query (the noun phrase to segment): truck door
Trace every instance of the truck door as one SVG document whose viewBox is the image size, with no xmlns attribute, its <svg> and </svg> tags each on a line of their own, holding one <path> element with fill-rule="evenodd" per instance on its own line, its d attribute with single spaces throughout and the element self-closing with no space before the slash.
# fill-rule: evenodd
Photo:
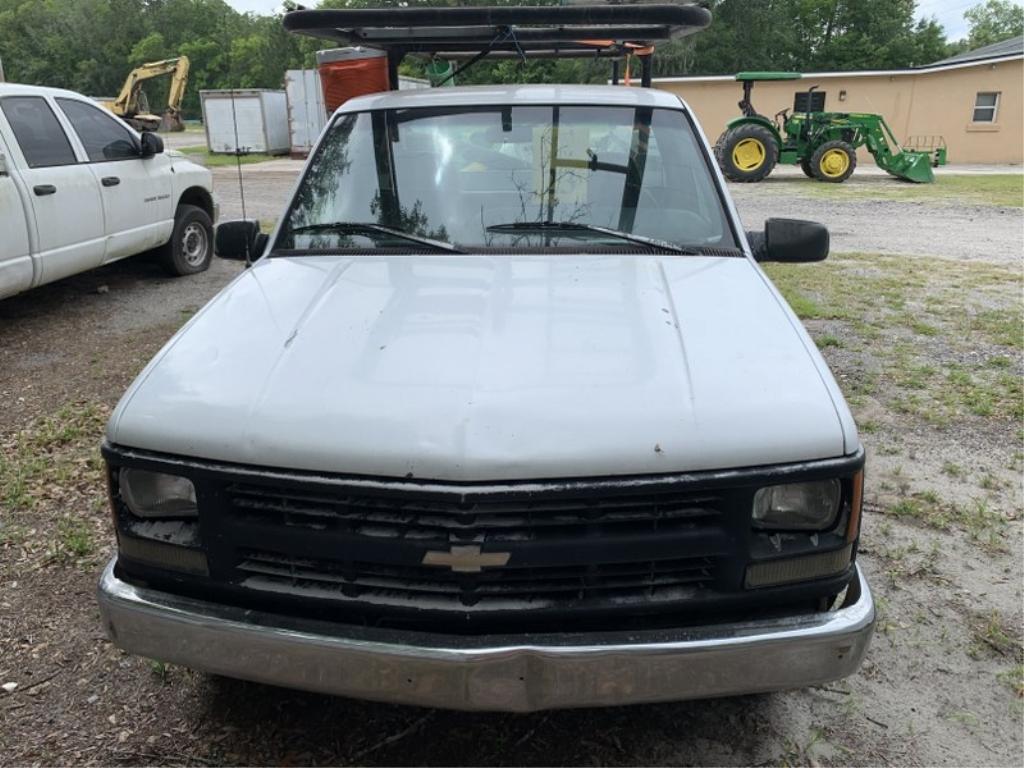
<svg viewBox="0 0 1024 768">
<path fill-rule="evenodd" d="M 2 134 L 0 132 L 0 234 L 0 299 L 18 293 L 32 286 L 33 268 L 29 248 L 28 221 L 26 211 L 13 177 L 14 170 L 12 158 Z"/>
<path fill-rule="evenodd" d="M 136 254 L 163 244 L 170 238 L 173 228 L 174 202 L 171 198 L 171 178 L 170 159 L 163 154 L 143 159 L 139 152 L 139 140 L 123 123 L 92 104 L 73 98 L 57 97 L 56 101 L 82 145 L 101 190 L 107 241 L 104 263 Z"/>
<path fill-rule="evenodd" d="M 79 163 L 66 134 L 47 100 L 43 96 L 17 95 L 0 98 L 0 119 L 5 119 L 14 145 L 10 149 L 17 162 L 23 197 L 30 201 L 32 215 L 30 237 L 35 265 L 33 286 L 49 282 L 101 265 L 105 248 L 103 217 L 98 183 L 87 165 Z"/>
</svg>

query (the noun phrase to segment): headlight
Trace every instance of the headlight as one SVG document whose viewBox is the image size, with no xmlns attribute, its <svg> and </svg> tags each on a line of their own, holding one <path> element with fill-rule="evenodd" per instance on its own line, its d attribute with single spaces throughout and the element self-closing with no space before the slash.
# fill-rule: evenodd
<svg viewBox="0 0 1024 768">
<path fill-rule="evenodd" d="M 780 530 L 806 530 L 823 531 L 835 526 L 841 495 L 841 485 L 838 479 L 786 484 L 761 488 L 756 492 L 753 505 L 752 521 L 754 528 Z"/>
<path fill-rule="evenodd" d="M 122 468 L 119 473 L 119 488 L 122 499 L 134 515 L 144 518 L 183 517 L 194 517 L 198 516 L 195 487 L 188 478 L 180 476 L 138 469 Z"/>
</svg>

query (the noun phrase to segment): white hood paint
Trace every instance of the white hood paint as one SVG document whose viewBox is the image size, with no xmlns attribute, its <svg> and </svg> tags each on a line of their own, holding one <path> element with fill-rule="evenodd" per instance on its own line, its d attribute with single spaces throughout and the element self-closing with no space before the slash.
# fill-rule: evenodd
<svg viewBox="0 0 1024 768">
<path fill-rule="evenodd" d="M 263 259 L 231 284 L 167 344 L 122 399 L 108 427 L 108 439 L 118 445 L 200 458 L 272 467 L 379 476 L 475 481 L 663 473 L 751 466 L 842 456 L 858 445 L 849 412 L 817 351 L 756 266 L 745 258 L 658 256 L 485 256 L 431 255 L 427 256 L 321 256 Z"/>
</svg>

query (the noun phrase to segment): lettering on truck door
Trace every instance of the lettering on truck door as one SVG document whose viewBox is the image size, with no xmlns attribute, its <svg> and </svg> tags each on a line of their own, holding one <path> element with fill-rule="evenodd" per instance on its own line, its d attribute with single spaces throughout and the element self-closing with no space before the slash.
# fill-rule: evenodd
<svg viewBox="0 0 1024 768">
<path fill-rule="evenodd" d="M 13 176 L 17 171 L 3 134 L 3 126 L 0 126 L 0 300 L 32 287 L 33 266 L 30 254 L 27 211 Z"/>
<path fill-rule="evenodd" d="M 23 195 L 29 199 L 32 214 L 30 238 L 35 263 L 33 287 L 101 265 L 105 249 L 103 215 L 97 181 L 85 163 L 81 164 L 50 104 L 44 96 L 18 95 L 0 98 L 0 120 L 5 120 L 4 133 L 13 140 L 10 148 L 24 186 Z"/>
<path fill-rule="evenodd" d="M 102 194 L 107 247 L 103 262 L 107 263 L 162 245 L 170 237 L 173 226 L 174 202 L 171 198 L 170 158 L 163 154 L 141 159 L 139 140 L 124 124 L 98 107 L 78 99 L 59 97 L 55 100 L 82 146 Z"/>
</svg>

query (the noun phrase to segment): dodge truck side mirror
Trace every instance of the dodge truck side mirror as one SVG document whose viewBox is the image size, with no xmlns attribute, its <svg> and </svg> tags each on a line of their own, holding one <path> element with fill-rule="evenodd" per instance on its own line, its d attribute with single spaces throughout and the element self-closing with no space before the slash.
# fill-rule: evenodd
<svg viewBox="0 0 1024 768">
<path fill-rule="evenodd" d="M 220 223 L 216 228 L 215 237 L 215 252 L 217 256 L 226 259 L 246 261 L 251 262 L 259 258 L 266 246 L 268 239 L 268 235 L 260 233 L 259 222 L 254 220 L 232 220 Z"/>
<path fill-rule="evenodd" d="M 799 263 L 825 260 L 829 252 L 829 233 L 827 227 L 815 222 L 793 219 L 771 218 L 766 220 L 764 232 L 746 232 L 754 257 L 758 261 Z"/>
<path fill-rule="evenodd" d="M 164 144 L 162 138 L 158 135 L 151 132 L 143 132 L 141 136 L 141 143 L 140 154 L 142 158 L 148 158 L 164 152 Z"/>
</svg>

